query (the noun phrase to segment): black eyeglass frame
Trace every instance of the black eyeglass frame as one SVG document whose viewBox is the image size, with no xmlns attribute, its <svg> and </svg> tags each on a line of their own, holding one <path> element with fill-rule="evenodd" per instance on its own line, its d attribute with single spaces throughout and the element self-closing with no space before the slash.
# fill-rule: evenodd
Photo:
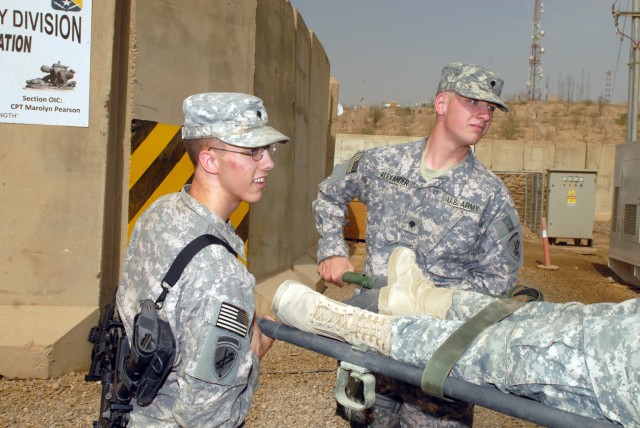
<svg viewBox="0 0 640 428">
<path fill-rule="evenodd" d="M 227 152 L 240 154 L 242 155 L 249 156 L 255 161 L 259 161 L 263 159 L 265 151 L 269 150 L 271 156 L 273 156 L 277 149 L 276 142 L 269 145 L 251 149 L 247 152 L 230 150 L 221 148 L 209 147 L 208 146 L 208 150 L 214 150 L 223 151 Z"/>
</svg>

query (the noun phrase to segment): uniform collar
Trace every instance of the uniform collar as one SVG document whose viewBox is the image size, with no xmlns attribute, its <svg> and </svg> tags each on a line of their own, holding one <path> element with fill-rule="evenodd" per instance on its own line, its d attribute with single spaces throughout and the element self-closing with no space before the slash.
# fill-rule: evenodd
<svg viewBox="0 0 640 428">
<path fill-rule="evenodd" d="M 462 164 L 440 176 L 427 181 L 420 173 L 420 163 L 423 151 L 428 141 L 428 137 L 422 140 L 422 144 L 413 145 L 415 147 L 404 155 L 411 158 L 411 167 L 408 172 L 408 179 L 415 184 L 417 188 L 432 187 L 436 187 L 441 189 L 451 195 L 457 196 L 461 193 L 467 182 L 474 168 L 475 160 L 475 156 L 470 148 L 468 155 Z"/>
<path fill-rule="evenodd" d="M 240 237 L 236 234 L 235 229 L 230 221 L 224 222 L 221 217 L 216 214 L 190 195 L 188 193 L 191 185 L 187 183 L 182 189 L 180 193 L 181 200 L 197 214 L 205 220 L 210 226 L 206 233 L 211 233 L 225 240 L 236 252 L 240 256 L 244 256 L 244 244 Z"/>
</svg>

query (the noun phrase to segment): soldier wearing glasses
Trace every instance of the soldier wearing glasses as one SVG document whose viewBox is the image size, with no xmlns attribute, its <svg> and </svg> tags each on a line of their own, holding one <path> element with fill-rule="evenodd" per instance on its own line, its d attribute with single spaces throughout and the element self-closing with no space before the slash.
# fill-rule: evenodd
<svg viewBox="0 0 640 428">
<path fill-rule="evenodd" d="M 229 222 L 230 214 L 244 201 L 250 203 L 260 200 L 270 172 L 274 166 L 273 154 L 278 143 L 285 143 L 290 139 L 268 125 L 268 116 L 261 100 L 253 96 L 237 93 L 205 93 L 191 96 L 184 100 L 183 107 L 185 118 L 182 134 L 187 152 L 194 166 L 193 181 L 179 192 L 162 197 L 146 210 L 137 222 L 133 231 L 117 296 L 117 306 L 128 336 L 132 337 L 133 318 L 140 310 L 140 302 L 146 299 L 156 299 L 162 291 L 161 281 L 177 254 L 190 242 L 200 235 L 211 234 L 223 240 L 239 255 L 245 255 L 244 244 Z M 168 321 L 176 341 L 176 364 L 153 402 L 145 407 L 135 406 L 130 415 L 130 426 L 153 427 L 197 426 L 241 426 L 247 414 L 252 396 L 258 385 L 259 361 L 273 343 L 273 339 L 263 335 L 255 321 L 254 278 L 239 259 L 221 245 L 210 245 L 196 254 L 177 283 L 170 290 L 159 315 Z M 236 314 L 232 328 L 220 321 L 228 309 Z"/>
</svg>

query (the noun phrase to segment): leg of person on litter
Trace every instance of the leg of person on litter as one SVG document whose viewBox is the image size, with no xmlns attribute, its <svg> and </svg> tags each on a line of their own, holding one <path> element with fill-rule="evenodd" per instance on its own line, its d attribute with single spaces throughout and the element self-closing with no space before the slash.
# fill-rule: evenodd
<svg viewBox="0 0 640 428">
<path fill-rule="evenodd" d="M 610 303 L 593 304 L 534 302 L 527 304 L 502 321 L 490 326 L 477 336 L 455 364 L 450 376 L 483 386 L 493 386 L 504 392 L 531 398 L 549 406 L 580 414 L 595 419 L 616 421 L 625 426 L 634 426 L 640 419 L 640 407 L 637 401 L 640 391 L 640 360 L 637 356 L 640 346 L 640 298 L 616 304 Z M 470 317 L 496 299 L 472 291 L 454 290 L 444 298 L 438 298 L 435 310 L 439 317 L 431 315 L 394 316 L 377 314 L 333 301 L 301 284 L 289 281 L 282 284 L 276 293 L 272 307 L 275 315 L 286 324 L 299 329 L 359 345 L 367 345 L 390 357 L 413 365 L 424 366 L 438 347 Z M 433 310 L 429 302 L 429 288 L 420 276 L 408 277 L 405 270 L 400 269 L 394 274 L 391 266 L 399 266 L 398 257 L 390 262 L 388 304 L 392 307 L 399 306 L 400 299 L 394 299 L 393 287 L 406 288 L 408 282 L 419 285 L 412 288 L 419 296 L 417 305 L 426 312 Z"/>
</svg>

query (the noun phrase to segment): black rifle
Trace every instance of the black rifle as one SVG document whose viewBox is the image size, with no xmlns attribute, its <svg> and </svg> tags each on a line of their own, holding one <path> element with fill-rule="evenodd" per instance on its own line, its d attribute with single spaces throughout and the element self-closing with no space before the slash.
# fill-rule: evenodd
<svg viewBox="0 0 640 428">
<path fill-rule="evenodd" d="M 85 376 L 86 380 L 101 380 L 102 390 L 99 419 L 93 423 L 94 428 L 122 428 L 127 426 L 129 420 L 128 415 L 134 407 L 129 404 L 133 396 L 141 407 L 149 405 L 166 379 L 173 364 L 175 342 L 168 323 L 159 318 L 155 304 L 152 300 L 148 299 L 141 304 L 141 312 L 134 318 L 133 349 L 131 349 L 123 326 L 113 305 L 109 307 L 100 326 L 91 329 L 89 340 L 95 345 L 92 354 L 92 364 L 89 375 Z"/>
<path fill-rule="evenodd" d="M 104 372 L 114 370 L 115 361 L 119 339 L 124 335 L 124 328 L 113 305 L 109 305 L 107 308 L 99 325 L 92 327 L 89 333 L 88 341 L 93 344 L 91 357 L 92 361 L 88 374 L 84 376 L 86 381 L 96 381 L 101 380 Z"/>
<path fill-rule="evenodd" d="M 141 312 L 134 317 L 132 349 L 114 303 L 110 305 L 99 325 L 91 328 L 88 340 L 93 344 L 91 367 L 85 381 L 102 381 L 102 391 L 99 420 L 93 423 L 93 428 L 123 428 L 127 426 L 129 419 L 128 415 L 134 407 L 128 403 L 135 397 L 139 406 L 148 406 L 153 400 L 169 374 L 175 358 L 175 341 L 168 323 L 157 316 L 171 287 L 175 284 L 190 261 L 201 249 L 213 244 L 222 245 L 233 255 L 238 256 L 228 243 L 213 235 L 205 234 L 196 238 L 182 249 L 170 267 L 162 282 L 163 291 L 156 301 L 147 298 L 141 304 Z"/>
<path fill-rule="evenodd" d="M 92 362 L 89 372 L 85 377 L 85 381 L 101 381 L 102 390 L 100 408 L 99 420 L 93 423 L 94 427 L 106 427 L 110 428 L 125 427 L 128 422 L 127 414 L 132 408 L 128 403 L 120 404 L 111 402 L 112 392 L 117 364 L 119 346 L 121 342 L 128 343 L 124 327 L 113 304 L 108 306 L 100 324 L 91 328 L 88 341 L 93 344 L 92 355 Z"/>
</svg>

